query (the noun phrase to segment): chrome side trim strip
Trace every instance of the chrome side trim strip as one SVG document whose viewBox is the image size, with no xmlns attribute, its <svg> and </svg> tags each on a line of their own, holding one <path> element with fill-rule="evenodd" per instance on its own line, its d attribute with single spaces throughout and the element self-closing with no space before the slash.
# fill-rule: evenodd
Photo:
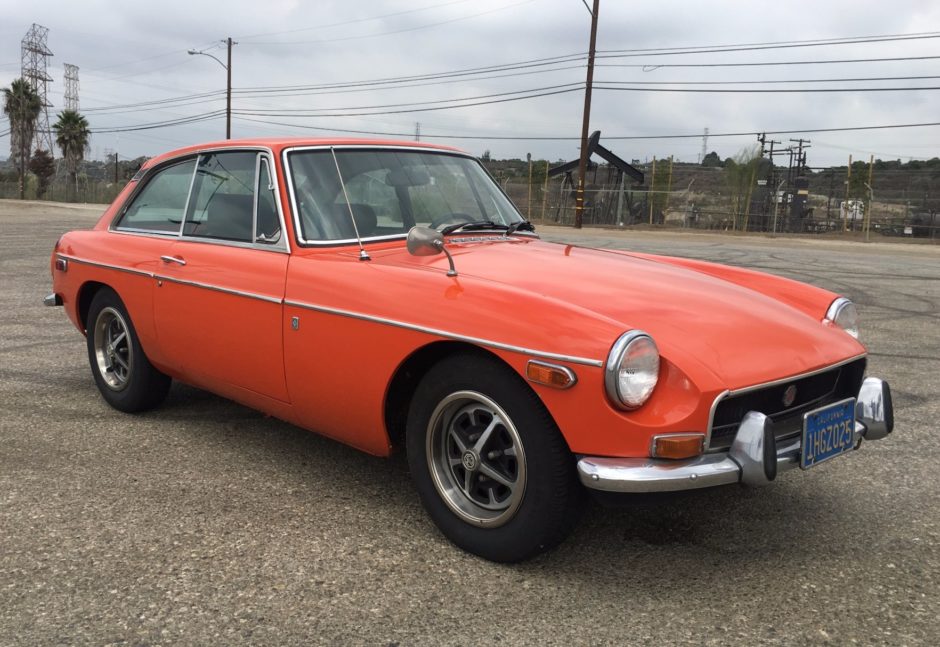
<svg viewBox="0 0 940 647">
<path fill-rule="evenodd" d="M 218 286 L 161 275 L 154 275 L 155 279 L 166 282 L 209 290 L 222 293 L 249 298 L 280 305 L 284 301 L 280 298 Z"/>
<path fill-rule="evenodd" d="M 863 353 L 825 367 L 804 373 L 768 382 L 732 390 L 725 390 L 717 396 L 711 405 L 706 433 L 705 446 L 705 451 L 709 452 L 715 413 L 720 402 L 727 397 L 730 397 L 762 389 L 813 376 L 848 364 L 863 358 L 867 357 L 867 353 Z"/>
<path fill-rule="evenodd" d="M 101 263 L 63 254 L 57 254 L 58 257 L 67 259 L 75 263 L 106 269 L 109 269 L 126 273 L 154 278 L 154 274 L 150 272 L 119 266 Z"/>
<path fill-rule="evenodd" d="M 288 306 L 402 328 L 458 341 L 463 341 L 502 350 L 548 359 L 601 368 L 604 361 L 587 358 L 543 351 L 480 338 L 462 335 L 428 327 L 376 316 L 324 306 L 289 300 L 192 281 L 183 280 L 178 278 L 112 265 L 90 261 L 66 255 L 58 255 L 78 263 L 139 275 L 162 281 L 167 281 L 175 283 L 263 301 Z"/>
<path fill-rule="evenodd" d="M 485 339 L 457 334 L 437 329 L 361 313 L 289 300 L 285 300 L 284 305 L 330 314 L 411 330 L 459 341 L 463 341 L 489 347 L 543 358 L 596 367 L 602 367 L 604 361 L 543 351 Z"/>
<path fill-rule="evenodd" d="M 59 254 L 60 257 L 69 259 L 73 262 L 90 266 L 113 270 L 136 275 L 144 276 L 153 279 L 230 294 L 277 304 L 281 304 L 284 301 L 280 298 L 249 292 L 186 280 L 129 268 L 86 260 L 71 256 Z"/>
</svg>

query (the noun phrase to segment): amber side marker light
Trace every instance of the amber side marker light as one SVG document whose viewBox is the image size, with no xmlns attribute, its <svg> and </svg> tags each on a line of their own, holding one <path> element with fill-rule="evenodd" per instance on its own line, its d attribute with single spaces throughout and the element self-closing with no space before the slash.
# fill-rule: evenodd
<svg viewBox="0 0 940 647">
<path fill-rule="evenodd" d="M 651 444 L 651 455 L 656 458 L 677 459 L 691 458 L 701 455 L 704 451 L 704 443 L 705 435 L 697 433 L 686 433 L 684 434 L 674 434 L 655 436 Z"/>
<path fill-rule="evenodd" d="M 528 362 L 526 369 L 526 375 L 529 380 L 536 383 L 559 389 L 566 389 L 572 387 L 577 381 L 575 374 L 566 367 L 532 360 Z"/>
</svg>

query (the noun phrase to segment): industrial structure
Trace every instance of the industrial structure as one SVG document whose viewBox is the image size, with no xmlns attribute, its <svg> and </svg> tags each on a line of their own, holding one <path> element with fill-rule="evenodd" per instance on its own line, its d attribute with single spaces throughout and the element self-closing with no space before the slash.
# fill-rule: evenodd
<svg viewBox="0 0 940 647">
<path fill-rule="evenodd" d="M 48 84 L 53 80 L 48 73 L 48 59 L 54 55 L 49 49 L 47 43 L 49 29 L 34 22 L 21 42 L 21 77 L 27 82 L 40 98 L 41 104 L 41 110 L 36 123 L 33 148 L 53 152 L 53 138 L 49 117 L 49 110 L 52 106 L 48 98 Z"/>
<path fill-rule="evenodd" d="M 64 66 L 64 109 L 78 112 L 80 108 L 79 101 L 79 66 L 66 63 Z"/>
</svg>

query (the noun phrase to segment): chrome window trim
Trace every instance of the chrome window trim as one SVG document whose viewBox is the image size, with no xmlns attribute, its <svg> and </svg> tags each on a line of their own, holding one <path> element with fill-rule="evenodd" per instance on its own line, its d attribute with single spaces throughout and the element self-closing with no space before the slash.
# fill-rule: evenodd
<svg viewBox="0 0 940 647">
<path fill-rule="evenodd" d="M 286 180 L 297 244 L 305 247 L 318 248 L 344 246 L 358 243 L 357 239 L 326 240 L 309 240 L 304 237 L 301 225 L 297 198 L 288 157 L 290 153 L 314 150 L 380 150 L 401 150 L 446 155 L 463 158 L 475 162 L 494 183 L 520 217 L 524 220 L 521 213 L 502 188 L 492 177 L 478 159 L 471 155 L 461 151 L 423 146 L 416 146 L 385 144 L 318 144 L 285 147 L 281 152 L 283 169 Z M 362 243 L 367 243 L 398 240 L 404 240 L 407 236 L 407 232 L 380 236 L 362 237 Z M 506 233 L 498 230 L 493 233 Z M 474 234 L 484 233 L 475 230 Z"/>
<path fill-rule="evenodd" d="M 176 242 L 183 242 L 204 244 L 217 245 L 227 247 L 271 252 L 285 254 L 289 254 L 288 250 L 273 244 L 264 245 L 264 244 L 197 236 L 184 235 L 178 238 Z"/>
<path fill-rule="evenodd" d="M 463 335 L 442 330 L 362 313 L 285 299 L 284 305 L 376 323 L 424 333 L 453 340 L 463 341 L 489 347 L 552 360 L 561 361 L 595 367 L 603 367 L 603 362 L 599 360 L 538 350 L 471 336 Z"/>
<path fill-rule="evenodd" d="M 867 357 L 867 353 L 862 353 L 830 365 L 811 371 L 771 381 L 733 390 L 725 390 L 716 397 L 711 406 L 709 416 L 705 442 L 705 451 L 709 452 L 715 413 L 720 402 L 725 398 L 739 395 L 762 389 L 781 385 L 785 383 L 810 377 L 835 369 Z"/>
<path fill-rule="evenodd" d="M 203 153 L 200 153 L 195 156 L 195 162 L 185 205 L 181 221 L 179 230 L 177 233 L 178 237 L 182 238 L 186 223 L 189 217 L 190 209 L 193 199 L 193 192 L 195 184 L 195 179 L 198 173 L 199 164 L 199 160 Z"/>
<path fill-rule="evenodd" d="M 138 187 L 127 199 L 109 225 L 108 232 L 115 233 L 137 235 L 147 235 L 196 242 L 287 253 L 291 253 L 290 238 L 287 234 L 285 214 L 280 192 L 274 153 L 272 148 L 263 146 L 220 146 L 191 151 L 162 161 L 157 165 L 148 169 L 140 179 L 144 179 L 153 172 L 186 161 L 191 157 L 196 160 L 185 207 L 183 220 L 177 233 L 125 228 L 117 228 L 117 224 L 123 216 L 126 210 L 145 186 L 138 181 Z M 193 186 L 200 156 L 207 153 L 234 152 L 253 152 L 267 160 L 269 171 L 269 180 L 274 186 L 274 194 L 282 235 L 276 243 L 248 243 L 183 235 L 182 231 L 192 198 Z"/>
<path fill-rule="evenodd" d="M 198 154 L 194 153 L 185 154 L 164 161 L 145 172 L 139 171 L 135 177 L 141 176 L 137 179 L 137 185 L 127 198 L 109 224 L 108 232 L 143 232 L 165 236 L 174 236 L 178 237 L 183 226 L 191 197 L 193 183 L 198 162 Z M 187 197 L 179 229 L 175 233 L 171 231 L 160 232 L 155 230 L 146 230 L 135 228 L 117 228 L 120 222 L 126 214 L 127 210 L 140 194 L 150 183 L 152 174 L 188 162 L 191 157 L 194 162 L 193 171 L 191 177 Z"/>
</svg>

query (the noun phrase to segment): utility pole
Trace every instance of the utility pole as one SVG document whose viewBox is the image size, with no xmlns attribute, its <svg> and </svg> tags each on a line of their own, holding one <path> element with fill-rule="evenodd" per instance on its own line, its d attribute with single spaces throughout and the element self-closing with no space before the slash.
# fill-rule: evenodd
<svg viewBox="0 0 940 647">
<path fill-rule="evenodd" d="M 874 202 L 872 185 L 874 156 L 873 153 L 870 157 L 868 173 L 868 178 L 866 185 L 869 191 L 869 202 L 864 221 L 864 225 L 866 237 L 866 242 L 870 242 L 869 232 Z"/>
<path fill-rule="evenodd" d="M 227 37 L 227 63 L 226 67 L 227 77 L 226 108 L 226 140 L 231 139 L 231 102 L 232 80 L 232 48 L 233 42 L 231 37 Z"/>
<path fill-rule="evenodd" d="M 188 50 L 188 55 L 202 55 L 210 57 L 220 64 L 226 71 L 227 80 L 226 85 L 226 139 L 231 139 L 231 106 L 232 84 L 232 45 L 239 44 L 230 37 L 225 40 L 227 47 L 227 64 L 222 62 L 219 58 L 204 51 L 199 51 L 192 49 Z"/>
<path fill-rule="evenodd" d="M 547 197 L 548 190 L 549 172 L 549 163 L 550 162 L 546 161 L 545 170 L 545 177 L 543 187 L 541 217 L 544 223 L 546 215 Z"/>
<path fill-rule="evenodd" d="M 576 197 L 575 228 L 581 228 L 583 221 L 585 177 L 588 158 L 588 139 L 594 66 L 599 5 L 599 0 L 593 0 L 593 9 L 590 13 L 592 17 L 584 103 L 578 182 Z"/>
<path fill-rule="evenodd" d="M 845 183 L 845 199 L 842 205 L 843 223 L 843 232 L 847 231 L 848 207 L 848 203 L 850 188 L 852 164 L 852 155 L 849 155 L 848 161 L 847 172 Z"/>
<path fill-rule="evenodd" d="M 421 131 L 420 126 L 420 122 L 416 122 L 415 125 L 415 134 L 414 139 L 416 142 L 420 140 L 420 135 Z"/>
<path fill-rule="evenodd" d="M 654 155 L 652 163 L 651 181 L 650 188 L 648 191 L 649 222 L 651 226 L 653 223 L 653 203 L 655 186 L 656 166 L 656 158 Z"/>
<path fill-rule="evenodd" d="M 532 157 L 531 153 L 527 153 L 528 171 L 528 193 L 526 217 L 530 221 L 532 217 L 531 214 L 532 192 Z"/>
<path fill-rule="evenodd" d="M 669 167 L 667 185 L 667 189 L 665 201 L 664 212 L 664 222 L 665 220 L 665 215 L 668 211 L 669 205 L 669 201 L 671 194 L 671 189 L 673 173 L 673 157 L 674 156 L 670 155 L 669 160 Z"/>
<path fill-rule="evenodd" d="M 117 151 L 115 151 L 114 156 L 114 181 L 116 185 L 119 181 L 118 170 L 118 166 L 119 156 Z"/>
</svg>

